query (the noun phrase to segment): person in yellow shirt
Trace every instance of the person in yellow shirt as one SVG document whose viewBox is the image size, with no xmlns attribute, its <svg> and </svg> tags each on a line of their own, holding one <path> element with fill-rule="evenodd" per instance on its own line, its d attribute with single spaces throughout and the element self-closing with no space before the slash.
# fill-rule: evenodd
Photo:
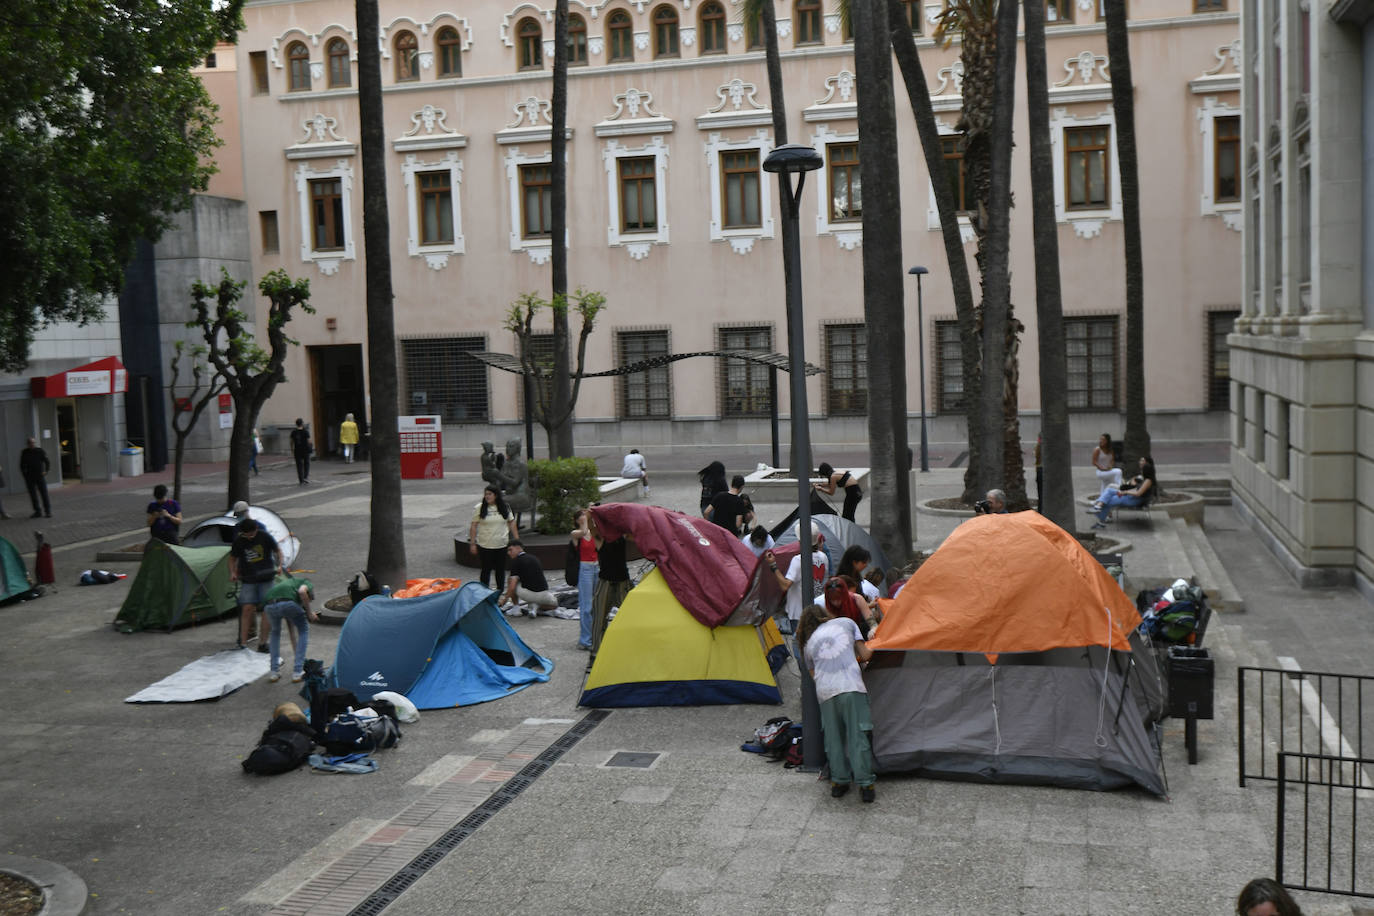
<svg viewBox="0 0 1374 916">
<path fill-rule="evenodd" d="M 347 413 L 341 425 L 340 432 L 340 441 L 345 462 L 352 463 L 355 447 L 359 441 L 359 435 L 358 428 L 352 413 Z"/>
</svg>

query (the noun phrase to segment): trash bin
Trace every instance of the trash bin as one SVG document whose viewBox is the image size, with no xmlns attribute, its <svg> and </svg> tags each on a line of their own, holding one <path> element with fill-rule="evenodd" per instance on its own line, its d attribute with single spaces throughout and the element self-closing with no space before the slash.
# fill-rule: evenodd
<svg viewBox="0 0 1374 916">
<path fill-rule="evenodd" d="M 143 449 L 139 447 L 127 447 L 120 450 L 119 471 L 121 477 L 140 477 L 143 472 Z"/>
<path fill-rule="evenodd" d="M 1189 705 L 1195 704 L 1191 716 L 1198 719 L 1213 719 L 1214 660 L 1210 657 L 1210 649 L 1185 646 L 1169 646 L 1166 664 L 1169 692 L 1169 714 L 1178 719 L 1190 716 Z"/>
</svg>

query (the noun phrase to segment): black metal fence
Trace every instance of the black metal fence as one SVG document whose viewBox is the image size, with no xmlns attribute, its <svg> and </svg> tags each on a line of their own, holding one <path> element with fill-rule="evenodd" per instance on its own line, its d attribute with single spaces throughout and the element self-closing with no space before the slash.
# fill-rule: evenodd
<svg viewBox="0 0 1374 916">
<path fill-rule="evenodd" d="M 1283 885 L 1300 890 L 1363 897 L 1374 897 L 1374 855 L 1374 846 L 1368 837 L 1361 837 L 1361 803 L 1367 808 L 1374 800 L 1374 783 L 1369 776 L 1374 759 L 1316 754 L 1280 752 L 1275 755 L 1277 785 L 1275 878 Z"/>
<path fill-rule="evenodd" d="M 1311 672 L 1280 668 L 1240 667 L 1237 674 L 1238 738 L 1238 778 L 1242 788 L 1250 780 L 1280 780 L 1276 754 L 1327 755 L 1336 758 L 1364 758 L 1374 756 L 1374 748 L 1365 744 L 1366 731 L 1374 735 L 1374 676 Z"/>
</svg>

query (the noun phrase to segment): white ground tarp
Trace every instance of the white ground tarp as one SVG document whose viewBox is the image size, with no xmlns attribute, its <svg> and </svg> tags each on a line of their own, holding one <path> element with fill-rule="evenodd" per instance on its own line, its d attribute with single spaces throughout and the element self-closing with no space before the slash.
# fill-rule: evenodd
<svg viewBox="0 0 1374 916">
<path fill-rule="evenodd" d="M 270 668 L 268 655 L 248 649 L 229 649 L 195 660 L 171 675 L 126 698 L 126 703 L 165 703 L 188 702 L 217 699 L 229 694 L 267 674 Z"/>
</svg>

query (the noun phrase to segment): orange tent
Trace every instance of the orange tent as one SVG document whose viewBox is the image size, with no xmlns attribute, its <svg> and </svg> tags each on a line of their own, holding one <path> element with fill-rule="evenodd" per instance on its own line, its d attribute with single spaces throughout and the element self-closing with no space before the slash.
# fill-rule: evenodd
<svg viewBox="0 0 1374 916">
<path fill-rule="evenodd" d="M 1130 652 L 1129 635 L 1142 621 L 1133 603 L 1110 575 L 1067 531 L 1035 512 L 1027 512 L 978 516 L 960 525 L 916 572 L 896 599 L 879 601 L 885 616 L 868 645 L 875 649 L 992 653 L 1041 652 L 1064 647 L 1100 646 Z"/>
</svg>

